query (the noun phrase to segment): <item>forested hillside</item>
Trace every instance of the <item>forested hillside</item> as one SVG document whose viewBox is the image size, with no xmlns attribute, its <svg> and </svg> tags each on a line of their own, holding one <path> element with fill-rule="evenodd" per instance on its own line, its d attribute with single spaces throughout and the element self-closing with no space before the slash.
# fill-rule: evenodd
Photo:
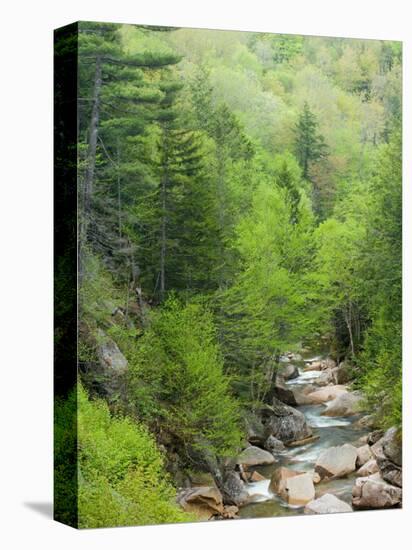
<svg viewBox="0 0 412 550">
<path fill-rule="evenodd" d="M 273 452 L 250 433 L 271 425 L 277 406 L 305 405 L 279 377 L 288 360 L 307 370 L 303 360 L 315 354 L 347 371 L 347 380 L 323 387 L 336 388 L 348 383 L 359 400 L 358 406 L 375 430 L 401 427 L 401 221 L 401 44 L 392 42 L 88 23 L 79 24 L 79 119 L 78 124 L 80 339 L 79 345 L 80 409 L 79 425 L 80 455 L 79 525 L 86 527 L 193 520 L 198 509 L 189 501 L 175 503 L 177 490 L 211 485 L 222 496 L 205 497 L 221 517 L 235 517 L 245 491 L 245 463 L 235 459 L 248 443 Z M 316 438 L 311 426 L 295 437 L 269 436 L 285 443 Z"/>
</svg>

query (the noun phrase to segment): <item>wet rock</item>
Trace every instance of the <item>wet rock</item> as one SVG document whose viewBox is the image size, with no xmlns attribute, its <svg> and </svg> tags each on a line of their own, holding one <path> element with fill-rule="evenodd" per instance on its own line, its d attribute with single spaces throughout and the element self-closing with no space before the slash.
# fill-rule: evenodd
<svg viewBox="0 0 412 550">
<path fill-rule="evenodd" d="M 357 472 L 356 471 L 356 476 L 363 477 L 367 477 L 379 472 L 379 468 L 377 463 L 375 459 L 372 458 L 359 468 Z"/>
<path fill-rule="evenodd" d="M 362 398 L 360 395 L 354 393 L 350 393 L 342 393 L 336 397 L 326 405 L 326 409 L 322 413 L 322 415 L 327 416 L 339 416 L 343 417 L 352 416 L 358 413 L 360 405 Z"/>
<path fill-rule="evenodd" d="M 242 451 L 238 457 L 236 463 L 242 465 L 245 469 L 258 465 L 267 465 L 275 463 L 276 461 L 273 455 L 269 452 L 254 446 L 250 446 Z"/>
<path fill-rule="evenodd" d="M 356 467 L 357 450 L 353 445 L 345 444 L 340 446 L 331 447 L 323 451 L 319 456 L 315 464 L 315 471 L 319 474 L 322 479 L 343 477 L 355 471 Z"/>
<path fill-rule="evenodd" d="M 396 433 L 395 429 L 392 428 L 386 432 L 382 438 L 372 445 L 371 450 L 375 458 L 382 476 L 384 480 L 398 487 L 402 487 L 402 469 L 400 465 L 389 458 L 395 459 L 398 463 L 402 463 L 401 444 Z"/>
<path fill-rule="evenodd" d="M 285 491 L 286 484 L 286 480 L 292 477 L 303 474 L 306 472 L 292 470 L 283 466 L 278 468 L 272 473 L 269 489 L 272 492 L 279 495 Z"/>
<path fill-rule="evenodd" d="M 272 476 L 269 488 L 272 492 L 278 495 L 289 504 L 294 505 L 302 506 L 315 498 L 315 492 L 312 474 L 303 472 L 294 471 L 284 467 L 276 469 Z"/>
<path fill-rule="evenodd" d="M 348 393 L 345 387 L 340 385 L 335 385 L 333 386 L 328 386 L 317 390 L 307 395 L 308 401 L 313 404 L 321 404 L 333 400 L 337 397 L 343 394 Z"/>
<path fill-rule="evenodd" d="M 288 443 L 310 437 L 312 435 L 312 431 L 303 413 L 281 402 L 274 397 L 272 402 L 272 406 L 265 406 L 261 411 L 263 424 L 264 424 L 267 437 L 271 435 L 285 443 Z"/>
<path fill-rule="evenodd" d="M 361 447 L 357 448 L 357 454 L 356 467 L 359 468 L 365 464 L 374 457 L 373 456 L 373 455 L 369 445 L 364 445 Z"/>
<path fill-rule="evenodd" d="M 279 371 L 280 376 L 285 380 L 288 380 L 296 378 L 299 376 L 299 370 L 297 366 L 291 363 L 282 366 Z"/>
<path fill-rule="evenodd" d="M 304 514 L 321 514 L 340 513 L 351 512 L 352 510 L 351 506 L 345 502 L 341 500 L 334 495 L 329 493 L 326 493 L 321 497 L 314 500 L 306 505 L 304 509 Z"/>
<path fill-rule="evenodd" d="M 248 494 L 245 488 L 245 484 L 241 479 L 239 473 L 235 471 L 231 471 L 226 474 L 224 482 L 221 488 L 224 495 L 224 500 L 226 504 L 232 504 L 238 506 L 240 506 L 247 502 L 248 498 Z"/>
<path fill-rule="evenodd" d="M 289 505 L 303 506 L 315 498 L 315 490 L 312 475 L 313 474 L 307 473 L 289 478 L 286 481 L 286 492 L 285 499 Z"/>
<path fill-rule="evenodd" d="M 322 365 L 321 361 L 314 361 L 312 362 L 307 362 L 307 363 L 304 369 L 306 371 L 321 371 L 322 369 Z"/>
<path fill-rule="evenodd" d="M 224 510 L 222 495 L 218 489 L 214 487 L 199 487 L 183 490 L 177 497 L 178 504 L 187 512 L 193 513 L 201 519 L 209 519 L 213 516 L 218 515 L 222 515 Z"/>
<path fill-rule="evenodd" d="M 384 481 L 373 480 L 370 478 L 358 478 L 355 483 L 352 493 L 352 504 L 354 508 L 361 509 L 378 509 L 396 507 L 401 505 L 402 499 L 402 490 L 399 488 L 389 484 Z"/>
<path fill-rule="evenodd" d="M 266 439 L 266 440 L 264 444 L 264 448 L 268 451 L 273 454 L 275 454 L 284 450 L 285 450 L 285 446 L 283 442 L 280 440 L 271 435 Z"/>
</svg>

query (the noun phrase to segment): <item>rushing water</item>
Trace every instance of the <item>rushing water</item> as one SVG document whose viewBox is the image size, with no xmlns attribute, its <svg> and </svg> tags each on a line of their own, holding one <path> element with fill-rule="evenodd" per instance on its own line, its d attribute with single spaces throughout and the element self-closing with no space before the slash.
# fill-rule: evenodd
<svg viewBox="0 0 412 550">
<path fill-rule="evenodd" d="M 308 423 L 312 426 L 314 434 L 320 438 L 315 441 L 301 446 L 288 448 L 276 456 L 278 462 L 269 466 L 256 467 L 256 470 L 267 478 L 263 481 L 248 484 L 247 490 L 251 498 L 251 503 L 241 508 L 238 515 L 243 518 L 251 518 L 281 516 L 294 515 L 303 513 L 303 507 L 291 507 L 269 490 L 270 478 L 274 470 L 280 466 L 285 466 L 291 469 L 302 471 L 313 471 L 315 463 L 321 451 L 329 447 L 354 442 L 368 431 L 357 428 L 355 423 L 360 417 L 356 416 L 344 418 L 320 416 L 324 405 L 305 405 L 297 408 L 306 415 Z M 315 486 L 317 498 L 326 493 L 332 493 L 350 504 L 354 475 L 345 478 L 322 482 Z M 316 378 L 322 374 L 316 371 L 304 371 L 300 369 L 300 376 L 294 380 L 290 380 L 288 384 L 293 385 L 316 384 Z"/>
</svg>

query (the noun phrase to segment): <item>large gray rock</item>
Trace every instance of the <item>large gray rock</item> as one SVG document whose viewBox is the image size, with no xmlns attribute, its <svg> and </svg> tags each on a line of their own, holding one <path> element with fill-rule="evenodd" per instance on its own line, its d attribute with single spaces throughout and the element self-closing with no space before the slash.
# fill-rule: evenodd
<svg viewBox="0 0 412 550">
<path fill-rule="evenodd" d="M 261 410 L 262 420 L 265 426 L 266 436 L 268 437 L 271 435 L 285 443 L 290 443 L 294 441 L 306 439 L 312 435 L 312 430 L 308 424 L 303 413 L 281 402 L 274 397 L 273 399 L 272 406 L 266 406 Z"/>
<path fill-rule="evenodd" d="M 224 482 L 221 488 L 224 495 L 224 499 L 225 503 L 229 503 L 238 506 L 240 506 L 247 502 L 249 495 L 245 489 L 245 485 L 241 478 L 239 473 L 235 471 L 229 471 L 225 476 Z"/>
<path fill-rule="evenodd" d="M 386 431 L 383 437 L 382 445 L 385 456 L 392 462 L 398 466 L 402 466 L 402 447 L 401 436 L 400 432 L 397 428 L 393 427 Z"/>
<path fill-rule="evenodd" d="M 237 464 L 243 465 L 243 468 L 248 468 L 259 465 L 269 465 L 277 462 L 273 455 L 269 452 L 254 446 L 250 446 L 243 450 L 237 458 Z"/>
<path fill-rule="evenodd" d="M 285 380 L 288 380 L 296 378 L 299 376 L 299 370 L 297 366 L 291 363 L 287 364 L 285 364 L 279 369 L 279 373 L 281 377 Z"/>
<path fill-rule="evenodd" d="M 97 352 L 100 363 L 105 373 L 112 374 L 122 374 L 126 372 L 128 366 L 128 362 L 124 356 L 120 351 L 116 343 L 103 331 L 100 328 L 97 333 Z"/>
<path fill-rule="evenodd" d="M 396 507 L 401 505 L 402 501 L 402 490 L 399 488 L 389 484 L 384 481 L 376 480 L 369 478 L 358 478 L 356 481 L 352 491 L 352 504 L 354 508 L 361 509 L 376 509 Z"/>
<path fill-rule="evenodd" d="M 341 446 L 331 447 L 323 451 L 319 456 L 315 464 L 315 471 L 319 474 L 322 479 L 327 478 L 336 478 L 343 477 L 355 471 L 356 467 L 357 450 L 352 444 L 345 444 Z"/>
<path fill-rule="evenodd" d="M 326 408 L 322 413 L 322 415 L 327 416 L 342 416 L 340 417 L 352 416 L 358 414 L 362 398 L 360 395 L 353 393 L 342 393 L 334 399 L 328 403 L 327 402 Z"/>
<path fill-rule="evenodd" d="M 253 445 L 263 446 L 267 438 L 264 425 L 263 424 L 260 417 L 252 413 L 247 416 L 245 420 L 247 436 L 247 439 L 250 444 Z"/>
<path fill-rule="evenodd" d="M 299 400 L 296 395 L 295 388 L 286 385 L 283 377 L 279 373 L 276 377 L 273 391 L 269 397 L 273 397 L 275 395 L 279 400 L 288 405 L 295 406 L 299 404 Z"/>
<path fill-rule="evenodd" d="M 329 493 L 326 493 L 321 497 L 314 500 L 306 505 L 304 509 L 304 514 L 321 514 L 340 513 L 351 512 L 352 510 L 351 506 L 345 502 L 341 500 L 334 495 Z"/>
<path fill-rule="evenodd" d="M 98 371 L 94 379 L 97 381 L 98 392 L 104 395 L 110 399 L 113 396 L 118 394 L 121 390 L 125 374 L 128 368 L 128 363 L 126 359 L 119 349 L 116 343 L 103 330 L 98 329 L 96 336 L 96 348 L 99 361 Z"/>
<path fill-rule="evenodd" d="M 376 459 L 378 466 L 384 480 L 398 487 L 402 487 L 402 452 L 401 443 L 399 439 L 399 435 L 395 428 L 391 428 L 385 433 L 383 437 L 376 442 L 371 448 L 372 453 Z"/>
<path fill-rule="evenodd" d="M 264 444 L 264 448 L 268 451 L 273 454 L 283 451 L 285 447 L 284 443 L 280 440 L 271 435 L 266 439 L 266 440 Z"/>
</svg>

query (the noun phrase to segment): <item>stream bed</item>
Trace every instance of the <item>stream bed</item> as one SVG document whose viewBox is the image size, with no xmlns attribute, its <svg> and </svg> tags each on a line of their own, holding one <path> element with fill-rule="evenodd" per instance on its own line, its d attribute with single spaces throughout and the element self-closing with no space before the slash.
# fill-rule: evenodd
<svg viewBox="0 0 412 550">
<path fill-rule="evenodd" d="M 354 443 L 362 436 L 366 434 L 369 430 L 357 428 L 356 423 L 360 415 L 342 418 L 321 416 L 325 405 L 304 405 L 294 407 L 304 413 L 308 422 L 313 429 L 314 435 L 319 436 L 317 440 L 307 444 L 295 447 L 289 447 L 276 455 L 277 462 L 269 466 L 256 466 L 255 470 L 262 474 L 267 479 L 253 483 L 249 483 L 246 488 L 253 502 L 241 507 L 239 511 L 239 518 L 251 518 L 283 516 L 303 514 L 304 507 L 291 506 L 269 490 L 270 478 L 275 469 L 281 466 L 296 470 L 308 472 L 313 470 L 318 456 L 324 449 L 346 443 Z M 351 504 L 352 493 L 355 477 L 354 474 L 348 477 L 319 483 L 315 487 L 317 498 L 326 493 L 332 493 L 345 502 Z M 317 371 L 303 371 L 303 367 L 299 367 L 300 376 L 286 383 L 292 385 L 316 384 L 316 378 L 322 373 Z"/>
</svg>

